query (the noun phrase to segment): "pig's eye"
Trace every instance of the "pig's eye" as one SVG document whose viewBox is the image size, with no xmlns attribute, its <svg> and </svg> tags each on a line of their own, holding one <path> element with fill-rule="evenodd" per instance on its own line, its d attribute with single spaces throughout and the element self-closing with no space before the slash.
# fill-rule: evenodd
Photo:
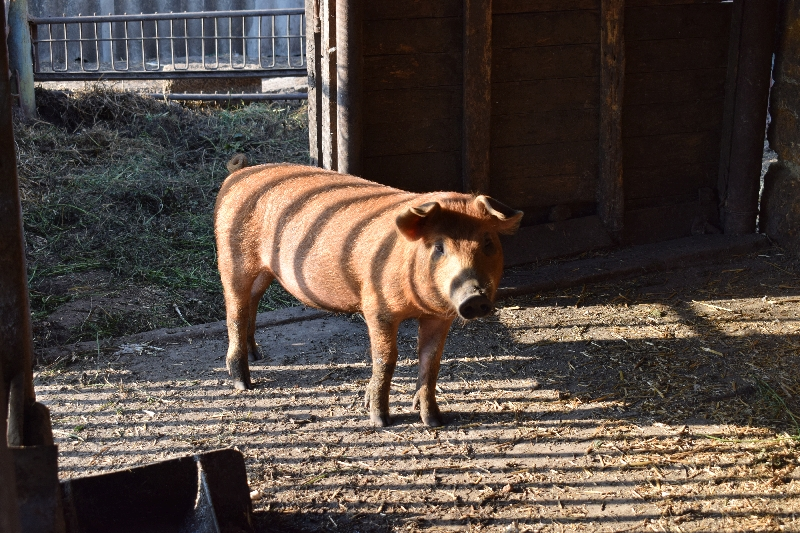
<svg viewBox="0 0 800 533">
<path fill-rule="evenodd" d="M 494 242 L 491 238 L 491 236 L 487 234 L 484 238 L 483 251 L 485 255 L 489 256 L 493 255 L 496 251 L 496 247 Z"/>
<path fill-rule="evenodd" d="M 443 255 L 444 255 L 444 245 L 442 241 L 436 241 L 433 247 L 433 256 L 436 257 Z"/>
</svg>

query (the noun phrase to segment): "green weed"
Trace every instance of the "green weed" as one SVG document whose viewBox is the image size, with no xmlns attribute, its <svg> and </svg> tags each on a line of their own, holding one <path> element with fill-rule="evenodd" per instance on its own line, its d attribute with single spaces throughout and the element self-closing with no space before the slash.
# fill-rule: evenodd
<svg viewBox="0 0 800 533">
<path fill-rule="evenodd" d="M 34 326 L 38 345 L 128 334 L 148 329 L 224 319 L 224 308 L 216 265 L 212 215 L 216 194 L 227 173 L 225 164 L 235 152 L 245 153 L 251 162 L 308 162 L 308 136 L 305 105 L 256 104 L 228 109 L 163 102 L 97 85 L 76 95 L 37 89 L 37 100 L 41 121 L 15 125 Z M 93 310 L 88 319 L 59 336 L 49 334 L 58 325 L 52 317 L 65 303 L 77 299 L 103 298 L 103 310 Z M 264 298 L 260 310 L 269 310 L 297 303 L 276 284 Z"/>
</svg>

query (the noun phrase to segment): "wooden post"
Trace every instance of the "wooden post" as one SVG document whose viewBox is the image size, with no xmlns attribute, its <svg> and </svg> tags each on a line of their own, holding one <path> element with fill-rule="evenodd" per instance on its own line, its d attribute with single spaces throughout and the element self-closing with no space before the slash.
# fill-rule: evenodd
<svg viewBox="0 0 800 533">
<path fill-rule="evenodd" d="M 320 136 L 322 151 L 321 166 L 327 169 L 337 170 L 337 115 L 336 111 L 337 93 L 337 85 L 336 62 L 337 57 L 336 40 L 336 0 L 320 0 L 321 10 L 320 16 L 321 28 L 320 65 L 322 94 L 320 99 L 321 131 Z"/>
<path fill-rule="evenodd" d="M 362 46 L 363 36 L 363 0 L 338 0 L 336 7 L 336 40 L 337 46 L 336 57 L 337 95 L 336 99 L 337 157 L 337 169 L 341 172 L 356 175 L 361 174 L 362 164 L 362 149 L 363 133 L 362 114 L 363 92 L 362 88 L 363 58 Z"/>
<path fill-rule="evenodd" d="M 6 372 L 18 370 L 11 367 L 12 359 L 21 360 L 20 354 L 14 351 L 18 346 L 17 342 L 6 344 L 13 333 L 16 317 L 5 316 L 10 310 L 8 306 L 18 304 L 12 299 L 19 294 L 15 290 L 12 294 L 0 296 L 0 318 L 13 320 L 12 324 L 0 323 L 0 342 L 5 343 L 0 350 L 0 531 L 12 533 L 17 533 L 21 531 L 19 518 L 14 465 L 7 443 L 9 410 L 9 393 Z M 15 255 L 10 258 L 0 255 L 0 266 L 13 269 L 18 273 L 20 265 L 16 263 L 25 258 L 21 253 L 21 219 L 15 212 L 19 205 L 16 168 L 16 155 L 14 149 L 10 82 L 7 75 L 3 75 L 0 79 L 0 151 L 0 191 L 3 195 L 11 193 L 14 198 L 0 197 L 0 222 L 5 223 L 7 218 L 11 219 L 11 228 L 0 224 L 0 252 L 12 251 Z M 8 73 L 6 26 L 0 27 L 0 72 Z M 0 4 L 0 20 L 5 21 L 5 2 Z M 0 280 L 0 288 L 6 289 L 6 278 L 9 273 L 5 272 Z M 23 312 L 29 311 L 26 304 Z M 7 246 L 13 250 L 6 250 Z"/>
<path fill-rule="evenodd" d="M 320 0 L 305 0 L 306 37 L 306 55 L 308 78 L 308 112 L 309 134 L 309 148 L 310 163 L 315 166 L 320 166 L 322 161 L 322 150 L 321 136 L 322 132 L 321 73 L 320 47 L 321 43 Z"/>
<path fill-rule="evenodd" d="M 622 112 L 625 68 L 624 21 L 625 0 L 601 0 L 601 99 L 599 140 L 600 144 L 600 160 L 598 184 L 598 213 L 606 229 L 615 241 L 621 242 L 623 238 L 624 224 L 624 209 L 622 127 Z"/>
<path fill-rule="evenodd" d="M 2 417 L 8 416 L 8 444 L 14 446 L 24 445 L 25 410 L 30 408 L 35 401 L 32 366 L 33 349 L 21 208 L 18 184 L 17 165 L 13 132 L 11 105 L 12 96 L 8 75 L 0 78 L 0 364 L 3 368 L 6 391 L 9 396 L 9 413 L 0 413 Z M 0 46 L 0 73 L 7 73 L 9 69 L 6 42 L 4 38 Z"/>
<path fill-rule="evenodd" d="M 17 80 L 19 92 L 19 103 L 25 120 L 31 120 L 37 117 L 35 98 L 33 71 L 33 61 L 30 28 L 28 22 L 28 0 L 11 0 L 8 4 L 8 26 L 9 30 L 8 47 L 8 52 L 11 71 Z"/>
<path fill-rule="evenodd" d="M 490 182 L 491 73 L 492 49 L 491 45 L 492 29 L 492 0 L 465 0 L 464 5 L 463 78 L 463 114 L 462 171 L 464 192 L 488 193 Z"/>
<path fill-rule="evenodd" d="M 720 152 L 720 164 L 718 185 L 724 230 L 726 234 L 745 234 L 755 232 L 768 99 L 777 18 L 778 0 L 735 0 L 733 8 L 724 118 Z"/>
</svg>

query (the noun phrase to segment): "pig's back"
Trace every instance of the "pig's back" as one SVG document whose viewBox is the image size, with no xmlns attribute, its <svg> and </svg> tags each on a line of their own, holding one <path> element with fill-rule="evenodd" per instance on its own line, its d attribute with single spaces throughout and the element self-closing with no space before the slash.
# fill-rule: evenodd
<svg viewBox="0 0 800 533">
<path fill-rule="evenodd" d="M 273 165 L 245 169 L 232 175 L 222 187 L 217 205 L 218 231 L 224 226 L 243 232 L 244 254 L 259 262 L 259 267 L 269 269 L 287 290 L 307 304 L 338 311 L 351 312 L 360 310 L 365 276 L 383 276 L 390 255 L 399 253 L 396 245 L 398 236 L 394 220 L 401 207 L 412 204 L 419 196 L 354 177 L 305 166 Z M 237 221 L 231 212 L 252 213 L 249 217 Z"/>
</svg>

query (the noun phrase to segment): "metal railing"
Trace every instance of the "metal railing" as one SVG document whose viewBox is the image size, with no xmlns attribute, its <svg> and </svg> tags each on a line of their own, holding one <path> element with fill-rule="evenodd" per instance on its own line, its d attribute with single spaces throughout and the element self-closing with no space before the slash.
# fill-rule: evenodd
<svg viewBox="0 0 800 533">
<path fill-rule="evenodd" d="M 34 60 L 34 80 L 41 81 L 120 79 L 172 79 L 179 78 L 303 76 L 306 72 L 304 8 L 285 9 L 121 15 L 30 18 Z"/>
</svg>

